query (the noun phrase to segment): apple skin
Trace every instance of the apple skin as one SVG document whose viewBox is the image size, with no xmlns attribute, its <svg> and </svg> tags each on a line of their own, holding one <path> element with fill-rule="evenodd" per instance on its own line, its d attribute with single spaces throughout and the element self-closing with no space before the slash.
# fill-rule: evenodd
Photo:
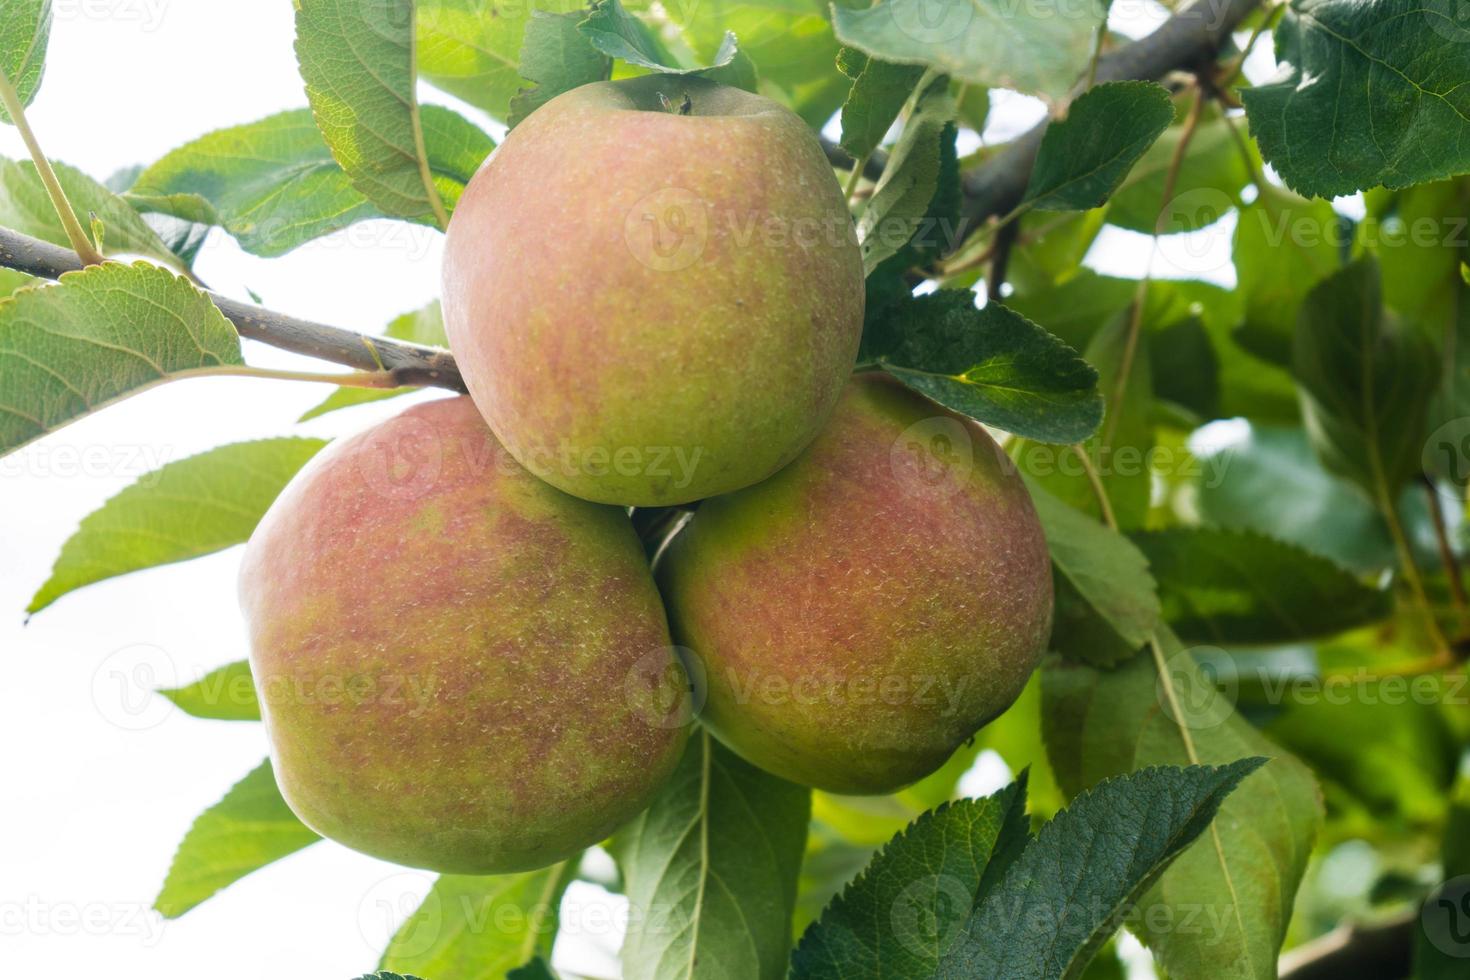
<svg viewBox="0 0 1470 980">
<path fill-rule="evenodd" d="M 1047 545 L 1028 493 L 1008 460 L 980 425 L 946 411 L 882 374 L 854 376 L 826 429 L 798 460 L 761 485 L 705 502 L 664 552 L 658 573 L 676 642 L 685 646 L 704 725 L 747 760 L 789 780 L 837 793 L 872 794 L 894 791 L 933 772 L 966 740 L 1015 701 L 1047 647 L 1052 617 L 1052 577 Z"/>
<path fill-rule="evenodd" d="M 815 136 L 796 115 L 768 99 L 694 77 L 651 76 L 582 86 L 548 101 L 511 132 L 469 184 L 450 221 L 443 268 L 443 307 L 449 341 L 472 397 L 503 444 L 526 468 L 569 493 L 598 502 L 644 506 L 684 503 L 755 484 L 789 462 L 819 433 L 854 365 L 863 320 L 864 268 L 844 196 Z M 663 109 L 659 92 L 676 108 L 688 96 L 690 115 Z"/>
<path fill-rule="evenodd" d="M 679 695 L 664 686 L 683 681 L 669 644 L 666 620 L 640 543 L 623 511 L 568 496 L 529 475 L 500 447 L 467 397 L 426 403 L 323 451 L 298 475 L 267 513 L 247 545 L 239 592 L 249 631 L 251 663 L 280 788 L 291 809 L 313 830 L 357 850 L 398 863 L 448 873 L 493 874 L 547 866 L 601 840 L 644 808 L 678 762 L 688 733 L 659 709 Z"/>
</svg>

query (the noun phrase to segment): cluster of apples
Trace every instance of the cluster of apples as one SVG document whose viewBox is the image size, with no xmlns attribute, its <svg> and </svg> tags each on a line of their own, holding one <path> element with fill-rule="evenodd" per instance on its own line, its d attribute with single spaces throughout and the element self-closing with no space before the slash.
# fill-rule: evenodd
<svg viewBox="0 0 1470 980">
<path fill-rule="evenodd" d="M 880 375 L 852 374 L 863 321 L 864 270 L 844 197 L 817 140 L 794 114 L 764 98 L 696 79 L 651 76 L 585 86 L 551 100 L 509 135 L 463 194 L 449 228 L 442 297 L 447 330 L 470 395 L 425 403 L 322 452 L 279 497 L 249 543 L 240 581 L 254 672 L 281 792 L 300 818 L 319 833 L 377 857 L 450 873 L 496 873 L 545 866 L 600 841 L 648 805 L 686 750 L 692 716 L 747 760 L 790 780 L 844 794 L 888 792 L 927 775 L 1017 696 L 1047 643 L 1053 602 L 1045 541 L 1025 489 L 985 431 Z M 629 508 L 701 503 L 651 568 Z"/>
</svg>

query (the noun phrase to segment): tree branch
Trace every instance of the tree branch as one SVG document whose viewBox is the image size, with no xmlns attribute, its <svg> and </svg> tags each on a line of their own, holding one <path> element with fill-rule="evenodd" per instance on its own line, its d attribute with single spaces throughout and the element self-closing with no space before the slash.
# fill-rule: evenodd
<svg viewBox="0 0 1470 980">
<path fill-rule="evenodd" d="M 365 371 L 387 371 L 403 386 L 431 386 L 463 391 L 465 386 L 450 351 L 375 337 L 278 313 L 212 293 L 207 294 L 243 336 L 275 347 Z M 1096 72 L 1096 82 L 1130 79 L 1155 79 L 1204 57 L 1212 57 L 1232 29 L 1263 0 L 1195 0 L 1151 34 L 1100 58 Z M 964 203 L 962 228 L 954 243 L 955 248 L 991 217 L 1010 212 L 1023 196 L 1045 128 L 1045 121 L 963 176 Z M 83 267 L 75 252 L 0 227 L 0 265 L 51 281 Z M 822 137 L 823 150 L 833 165 L 850 170 L 856 162 L 832 141 Z M 887 156 L 876 151 L 865 163 L 864 175 L 876 180 L 884 170 Z"/>
<path fill-rule="evenodd" d="M 368 336 L 345 329 L 300 319 L 209 292 L 211 300 L 236 327 L 240 335 L 288 351 L 313 357 L 364 371 L 388 371 L 401 386 L 432 386 L 464 391 L 464 383 L 450 351 L 385 338 Z M 58 280 L 64 273 L 82 270 L 83 264 L 73 251 L 0 227 L 0 265 L 47 280 Z"/>
<path fill-rule="evenodd" d="M 1231 31 L 1263 0 L 1195 0 L 1149 35 L 1101 57 L 1096 70 L 1096 82 L 1160 79 L 1173 70 L 1189 66 L 1202 57 L 1214 55 Z M 1008 213 L 1022 200 L 1048 120 L 1043 121 L 978 167 L 965 173 L 963 180 L 964 201 L 962 226 L 954 248 L 992 217 Z"/>
<path fill-rule="evenodd" d="M 1410 976 L 1412 969 L 1412 952 L 1417 915 L 1405 915 L 1386 922 L 1372 925 L 1347 925 L 1288 952 L 1280 963 L 1280 977 L 1284 980 L 1346 980 L 1359 977 L 1377 980 L 1396 980 Z"/>
</svg>

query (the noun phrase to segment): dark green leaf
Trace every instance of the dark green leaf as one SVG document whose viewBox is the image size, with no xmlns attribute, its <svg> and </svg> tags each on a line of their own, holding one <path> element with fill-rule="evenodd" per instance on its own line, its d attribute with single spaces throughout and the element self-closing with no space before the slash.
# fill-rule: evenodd
<svg viewBox="0 0 1470 980">
<path fill-rule="evenodd" d="M 383 968 L 457 980 L 499 980 L 536 956 L 549 956 L 558 927 L 558 912 L 563 892 L 575 874 L 579 856 L 546 868 L 522 873 L 492 876 L 441 875 L 424 900 L 393 936 L 379 966 Z"/>
<path fill-rule="evenodd" d="M 226 372 L 242 363 L 238 334 L 205 294 L 169 271 L 143 263 L 127 265 L 112 262 L 64 275 L 56 285 L 20 291 L 0 303 L 0 455 L 8 453 L 108 404 L 168 380 Z"/>
<path fill-rule="evenodd" d="M 1167 90 L 1155 83 L 1130 81 L 1101 84 L 1087 91 L 1070 105 L 1066 119 L 1052 122 L 1045 131 L 1023 202 L 1041 210 L 1085 210 L 1101 206 L 1117 188 L 1132 167 L 1174 119 L 1174 111 Z"/>
<path fill-rule="evenodd" d="M 1186 642 L 1210 642 L 1218 644 L 1287 643 L 1333 634 L 1384 619 L 1392 612 L 1389 593 L 1364 585 L 1358 578 L 1328 560 L 1278 540 L 1254 533 L 1204 528 L 1177 528 L 1168 530 L 1133 534 L 1132 539 L 1145 554 L 1158 585 L 1165 619 Z"/>
<path fill-rule="evenodd" d="M 923 67 L 910 65 L 895 65 L 872 59 L 858 51 L 845 47 L 839 55 L 838 67 L 854 81 L 842 109 L 841 119 L 842 133 L 840 144 L 856 161 L 863 161 L 880 145 L 925 73 Z"/>
<path fill-rule="evenodd" d="M 48 579 L 32 599 L 26 611 L 33 614 L 76 588 L 126 573 L 206 555 L 246 541 L 262 515 L 293 475 L 326 443 L 320 439 L 279 438 L 228 445 L 169 464 L 142 477 L 83 520 L 77 531 L 67 540 Z"/>
<path fill-rule="evenodd" d="M 872 56 L 892 63 L 924 65 L 967 82 L 990 87 L 1011 89 L 1060 103 L 1086 69 L 1097 29 L 1105 22 L 1105 6 L 1100 2 L 1067 3 L 1060 0 L 1044 0 L 1018 7 L 1000 0 L 886 0 L 869 8 L 855 9 L 839 5 L 834 8 L 834 29 L 839 40 Z"/>
<path fill-rule="evenodd" d="M 1053 563 L 1083 598 L 1131 649 L 1135 650 L 1145 643 L 1159 621 L 1161 607 L 1154 578 L 1149 571 L 1147 559 L 1132 542 L 1029 482 L 1028 486 L 1046 536 Z"/>
<path fill-rule="evenodd" d="M 1258 755 L 1272 759 L 1225 801 L 1209 831 L 1181 855 L 1139 902 L 1129 927 L 1151 947 L 1163 971 L 1175 977 L 1243 977 L 1275 980 L 1277 958 L 1321 815 L 1320 796 L 1310 772 L 1300 762 L 1270 743 L 1234 712 L 1228 698 L 1204 677 L 1196 660 L 1166 627 L 1160 627 L 1157 657 L 1140 656 L 1109 672 L 1061 659 L 1047 663 L 1043 677 L 1043 716 L 1048 752 L 1063 789 L 1072 796 L 1110 777 L 1158 765 L 1219 765 Z M 1165 663 L 1166 673 L 1160 675 L 1155 660 Z"/>
<path fill-rule="evenodd" d="M 1301 386 L 1307 428 L 1320 458 L 1328 468 L 1357 482 L 1374 500 L 1392 502 L 1405 481 L 1418 471 L 1426 437 L 1428 402 L 1437 372 L 1433 352 L 1418 334 L 1395 328 L 1384 321 L 1377 264 L 1369 260 L 1354 263 L 1315 287 L 1303 303 L 1293 350 L 1293 370 Z"/>
<path fill-rule="evenodd" d="M 248 253 L 268 257 L 283 255 L 303 243 L 380 214 L 352 185 L 324 142 L 308 108 L 281 113 L 256 122 L 209 133 L 173 151 L 147 169 L 125 198 L 140 210 L 169 214 L 188 221 L 222 226 Z"/>
<path fill-rule="evenodd" d="M 320 839 L 296 818 L 279 794 L 270 762 L 266 760 L 239 782 L 215 805 L 203 813 L 194 823 L 177 850 L 162 889 L 153 906 L 167 918 L 177 918 L 235 881 Z"/>
<path fill-rule="evenodd" d="M 159 691 L 179 708 L 192 716 L 212 720 L 243 721 L 258 721 L 261 717 L 258 698 L 248 660 L 240 660 L 216 669 L 193 683 L 179 688 L 163 689 Z"/>
<path fill-rule="evenodd" d="M 858 235 L 862 246 L 865 271 L 869 276 L 886 259 L 900 252 L 919 231 L 943 178 L 946 138 L 953 139 L 953 122 L 956 110 L 947 79 L 930 72 L 921 79 L 906 107 L 906 120 L 902 134 L 890 154 L 884 170 L 858 222 Z"/>
<path fill-rule="evenodd" d="M 1070 348 L 1028 320 L 996 303 L 977 310 L 972 293 L 964 290 L 945 290 L 897 304 L 866 336 L 864 357 L 910 386 L 947 407 L 985 423 L 1032 439 L 1066 444 L 1080 440 L 1096 429 L 1102 409 L 1095 371 Z"/>
<path fill-rule="evenodd" d="M 507 123 L 512 128 L 537 108 L 556 96 L 584 84 L 607 79 L 611 73 L 612 60 L 596 49 L 578 27 L 585 15 L 580 12 L 557 14 L 535 9 L 526 27 L 520 58 L 520 74 L 535 86 L 521 89 L 511 100 Z"/>
<path fill-rule="evenodd" d="M 792 980 L 811 980 L 933 976 L 942 955 L 955 941 L 984 882 L 997 882 L 1029 840 L 1024 777 L 990 797 L 949 802 L 922 815 L 886 845 L 807 930 L 793 956 Z"/>
<path fill-rule="evenodd" d="M 1291 364 L 1291 347 L 1301 304 L 1314 285 L 1338 269 L 1338 218 L 1328 201 L 1308 201 L 1265 183 L 1257 199 L 1240 210 L 1233 242 L 1233 259 L 1246 313 L 1235 339 L 1255 355 L 1285 367 Z"/>
<path fill-rule="evenodd" d="M 1281 75 L 1269 84 L 1244 89 L 1242 95 L 1252 130 L 1264 155 L 1290 187 L 1305 195 L 1331 198 L 1379 185 L 1400 187 L 1470 172 L 1470 90 L 1464 83 L 1470 76 L 1470 24 L 1460 15 L 1462 0 L 1293 0 L 1274 34 Z"/>
<path fill-rule="evenodd" d="M 672 779 L 648 809 L 615 837 L 613 844 L 633 911 L 622 952 L 623 974 L 627 980 L 772 980 L 786 976 L 795 892 L 810 812 L 810 792 L 754 768 L 702 731 L 696 734 Z"/>
<path fill-rule="evenodd" d="M 578 28 L 595 48 L 608 56 L 654 72 L 678 74 L 687 74 L 725 66 L 734 60 L 737 48 L 736 35 L 726 31 L 710 65 L 696 68 L 679 67 L 648 26 L 624 9 L 618 0 L 592 0 L 591 11 Z"/>
<path fill-rule="evenodd" d="M 36 95 L 42 80 L 52 18 L 52 0 L 7 0 L 3 17 L 0 17 L 0 71 L 15 90 L 23 107 L 29 105 Z M 4 107 L 0 105 L 0 122 L 10 123 L 11 119 Z"/>
<path fill-rule="evenodd" d="M 1048 980 L 1077 977 L 1134 908 L 1136 901 L 1208 827 L 1226 798 L 1267 760 L 1256 756 L 1221 766 L 1151 767 L 1102 781 L 1079 796 L 1043 829 L 969 917 L 959 941 L 944 955 L 936 975 L 940 978 L 1004 977 L 1008 980 Z"/>
<path fill-rule="evenodd" d="M 1305 434 L 1299 429 L 1256 426 L 1236 440 L 1199 450 L 1198 503 L 1203 520 L 1226 527 L 1245 528 L 1290 542 L 1360 573 L 1378 573 L 1395 562 L 1393 545 L 1380 515 L 1367 498 L 1349 483 L 1328 473 L 1314 456 Z M 1426 512 L 1424 495 L 1418 487 L 1407 487 L 1399 499 L 1399 511 L 1410 528 L 1410 543 L 1422 562 L 1439 561 Z M 1267 499 L 1271 507 L 1260 506 Z"/>
</svg>

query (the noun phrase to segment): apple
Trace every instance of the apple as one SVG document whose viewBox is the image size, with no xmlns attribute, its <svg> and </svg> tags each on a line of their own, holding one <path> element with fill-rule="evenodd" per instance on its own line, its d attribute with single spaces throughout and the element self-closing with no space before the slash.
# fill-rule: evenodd
<svg viewBox="0 0 1470 980">
<path fill-rule="evenodd" d="M 247 545 L 239 592 L 248 627 L 251 663 L 280 789 L 294 812 L 317 833 L 375 857 L 442 872 L 488 875 L 549 865 L 595 843 L 644 808 L 679 760 L 687 732 L 668 712 L 684 679 L 669 644 L 666 619 L 641 546 L 624 511 L 569 496 L 528 474 L 498 444 L 468 397 L 426 403 L 321 452 L 291 483 L 266 514 Z"/>
<path fill-rule="evenodd" d="M 1016 699 L 1047 647 L 1052 617 L 1052 576 L 1047 546 L 1028 493 L 1009 461 L 980 425 L 939 407 L 885 375 L 854 376 L 825 430 L 796 461 L 760 485 L 704 502 L 662 555 L 659 576 L 676 643 L 682 644 L 702 701 L 701 720 L 714 734 L 752 763 L 790 780 L 837 793 L 870 794 L 894 791 L 933 772 L 963 743 Z"/>
<path fill-rule="evenodd" d="M 653 75 L 583 86 L 548 101 L 511 132 L 469 184 L 450 222 L 443 267 L 443 308 L 449 341 L 471 395 L 501 442 L 528 470 L 569 493 L 595 502 L 645 506 L 685 503 L 755 484 L 790 461 L 818 434 L 854 365 L 863 320 L 864 268 L 844 196 L 815 136 L 794 113 L 765 98 L 694 77 Z"/>
</svg>

